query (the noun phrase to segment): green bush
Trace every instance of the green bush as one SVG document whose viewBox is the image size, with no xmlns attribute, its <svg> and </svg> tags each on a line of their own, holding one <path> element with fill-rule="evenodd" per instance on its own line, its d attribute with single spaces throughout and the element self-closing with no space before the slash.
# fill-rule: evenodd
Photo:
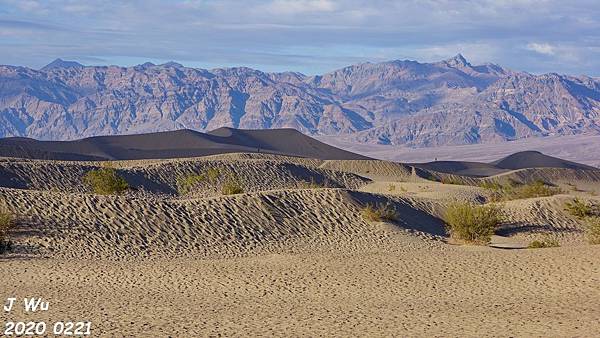
<svg viewBox="0 0 600 338">
<path fill-rule="evenodd" d="M 90 187 L 94 193 L 104 195 L 121 194 L 130 188 L 127 182 L 123 177 L 118 175 L 117 171 L 113 168 L 109 167 L 90 171 L 84 176 L 84 183 Z"/>
<path fill-rule="evenodd" d="M 452 238 L 469 243 L 482 244 L 486 244 L 490 241 L 495 229 L 501 220 L 501 210 L 495 206 L 484 206 L 474 205 L 470 203 L 454 203 L 447 208 L 444 219 L 447 225 L 447 229 Z"/>
<path fill-rule="evenodd" d="M 479 186 L 485 189 L 491 190 L 494 191 L 500 191 L 504 189 L 504 186 L 497 182 L 493 181 L 483 181 L 479 183 Z"/>
<path fill-rule="evenodd" d="M 9 232 L 15 225 L 15 217 L 7 210 L 3 208 L 0 208 L 0 254 L 10 249 L 11 244 L 9 240 Z"/>
<path fill-rule="evenodd" d="M 593 212 L 591 204 L 586 203 L 578 198 L 576 198 L 571 202 L 565 202 L 565 209 L 572 215 L 578 218 L 582 219 L 589 216 L 592 216 Z"/>
<path fill-rule="evenodd" d="M 221 190 L 222 194 L 225 195 L 230 195 L 243 193 L 244 191 L 238 178 L 234 175 L 230 175 L 223 184 Z"/>
<path fill-rule="evenodd" d="M 195 186 L 202 182 L 207 182 L 211 184 L 215 184 L 218 180 L 221 175 L 220 171 L 215 168 L 209 168 L 203 173 L 194 173 L 183 176 L 178 177 L 176 182 L 178 193 L 182 195 L 189 193 Z"/>
<path fill-rule="evenodd" d="M 558 188 L 549 186 L 542 181 L 538 180 L 531 183 L 524 185 L 515 188 L 515 199 L 531 198 L 538 197 L 546 197 L 561 193 L 562 191 Z"/>
<path fill-rule="evenodd" d="M 188 174 L 190 175 L 182 176 L 178 177 L 176 183 L 179 194 L 183 195 L 191 191 L 192 188 L 200 182 L 206 181 L 206 176 L 203 174 Z"/>
<path fill-rule="evenodd" d="M 397 213 L 395 207 L 391 203 L 387 202 L 386 204 L 380 204 L 374 205 L 369 203 L 363 208 L 361 212 L 362 216 L 365 220 L 370 222 L 391 221 L 395 220 L 397 217 Z"/>
<path fill-rule="evenodd" d="M 539 248 L 543 248 L 560 247 L 560 244 L 557 239 L 547 238 L 543 240 L 535 240 L 529 243 L 527 247 L 530 248 L 534 249 Z"/>
<path fill-rule="evenodd" d="M 587 226 L 586 231 L 586 235 L 589 243 L 592 244 L 596 245 L 600 244 L 600 217 L 589 217 Z"/>
<path fill-rule="evenodd" d="M 560 188 L 549 186 L 544 181 L 537 180 L 533 182 L 525 184 L 521 184 L 515 181 L 512 181 L 508 184 L 501 184 L 497 182 L 485 181 L 479 184 L 482 187 L 489 190 L 492 194 L 492 201 L 505 201 L 538 197 L 546 197 L 555 195 L 563 192 Z"/>
<path fill-rule="evenodd" d="M 395 191 L 396 187 L 394 184 L 389 184 L 388 189 L 389 192 L 391 193 Z"/>
<path fill-rule="evenodd" d="M 209 168 L 206 172 L 206 177 L 210 183 L 214 183 L 217 181 L 221 174 L 219 170 L 215 168 Z"/>
</svg>

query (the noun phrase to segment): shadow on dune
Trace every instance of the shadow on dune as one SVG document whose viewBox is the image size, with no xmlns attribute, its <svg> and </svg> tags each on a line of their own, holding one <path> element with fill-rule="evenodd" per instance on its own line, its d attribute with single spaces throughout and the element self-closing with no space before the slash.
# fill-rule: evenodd
<svg viewBox="0 0 600 338">
<path fill-rule="evenodd" d="M 41 238 L 46 236 L 41 230 L 40 232 L 39 222 L 28 219 L 19 218 L 17 221 L 17 226 L 10 231 L 9 236 L 10 245 L 9 249 L 0 255 L 0 261 L 5 260 L 26 260 L 35 258 L 39 258 L 39 248 L 26 240 L 35 237 Z"/>
<path fill-rule="evenodd" d="M 177 195 L 177 191 L 173 187 L 169 185 L 164 182 L 158 182 L 151 179 L 143 172 L 132 170 L 118 170 L 119 175 L 123 177 L 133 189 L 138 190 L 143 190 L 155 194 Z"/>
<path fill-rule="evenodd" d="M 395 207 L 397 218 L 394 224 L 402 228 L 419 231 L 437 236 L 446 236 L 445 223 L 440 219 L 428 213 L 417 208 L 405 200 L 392 198 L 363 192 L 353 191 L 347 191 L 353 200 L 357 202 L 361 208 L 368 204 L 379 205 L 390 203 Z"/>
<path fill-rule="evenodd" d="M 540 224 L 536 225 L 529 224 L 523 223 L 508 223 L 510 224 L 505 224 L 500 228 L 496 230 L 495 234 L 502 236 L 508 236 L 520 234 L 525 233 L 540 233 L 544 232 L 561 233 L 580 233 L 581 230 L 570 228 L 556 228 L 549 225 Z"/>
</svg>

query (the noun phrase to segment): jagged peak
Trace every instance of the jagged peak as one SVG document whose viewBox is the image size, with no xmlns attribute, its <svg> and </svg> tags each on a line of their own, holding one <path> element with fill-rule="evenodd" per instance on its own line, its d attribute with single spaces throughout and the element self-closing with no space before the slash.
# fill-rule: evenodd
<svg viewBox="0 0 600 338">
<path fill-rule="evenodd" d="M 449 59 L 443 61 L 443 62 L 452 67 L 470 67 L 471 65 L 463 55 L 459 53 L 455 56 Z"/>
<path fill-rule="evenodd" d="M 40 69 L 44 71 L 45 71 L 58 68 L 81 68 L 85 66 L 75 61 L 70 61 L 64 60 L 60 58 L 58 58 L 53 61 L 42 68 Z"/>
</svg>

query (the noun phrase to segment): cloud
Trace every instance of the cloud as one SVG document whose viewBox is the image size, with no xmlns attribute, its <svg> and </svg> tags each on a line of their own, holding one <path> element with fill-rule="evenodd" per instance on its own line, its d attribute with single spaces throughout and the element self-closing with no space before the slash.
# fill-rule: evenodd
<svg viewBox="0 0 600 338">
<path fill-rule="evenodd" d="M 600 3 L 596 0 L 479 0 L 408 0 L 400 1 L 378 0 L 211 0 L 90 0 L 86 1 L 64 0 L 0 0 L 0 63 L 40 67 L 55 57 L 77 56 L 82 61 L 95 60 L 127 65 L 143 60 L 172 60 L 201 67 L 244 65 L 270 71 L 294 70 L 309 74 L 323 73 L 355 62 L 394 59 L 440 60 L 462 53 L 473 63 L 492 62 L 515 69 L 537 72 L 585 73 L 595 76 L 600 75 L 600 34 Z"/>
<path fill-rule="evenodd" d="M 265 7 L 265 9 L 273 14 L 278 14 L 291 15 L 307 13 L 314 12 L 332 12 L 336 10 L 336 5 L 332 1 L 326 0 L 274 0 Z"/>
<path fill-rule="evenodd" d="M 527 44 L 526 49 L 536 52 L 540 54 L 549 55 L 554 55 L 555 53 L 555 47 L 547 43 L 531 43 Z"/>
</svg>

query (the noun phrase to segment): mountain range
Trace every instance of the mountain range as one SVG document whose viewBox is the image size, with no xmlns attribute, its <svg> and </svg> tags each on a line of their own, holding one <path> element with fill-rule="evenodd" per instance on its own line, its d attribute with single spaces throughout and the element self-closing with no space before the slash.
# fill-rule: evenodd
<svg viewBox="0 0 600 338">
<path fill-rule="evenodd" d="M 334 135 L 352 141 L 420 147 L 499 142 L 539 136 L 600 133 L 600 79 L 587 76 L 571 76 L 552 73 L 540 75 L 506 69 L 496 64 L 472 65 L 460 54 L 451 59 L 430 63 L 402 60 L 352 65 L 323 75 L 309 76 L 294 72 L 268 73 L 248 68 L 199 69 L 186 67 L 174 62 L 158 65 L 147 63 L 131 67 L 107 66 L 84 66 L 76 62 L 58 59 L 39 70 L 18 66 L 0 66 L 0 137 L 28 137 L 44 140 L 69 140 L 102 135 L 132 134 L 184 129 L 206 131 L 224 127 L 253 129 L 293 128 L 309 135 Z"/>
</svg>

